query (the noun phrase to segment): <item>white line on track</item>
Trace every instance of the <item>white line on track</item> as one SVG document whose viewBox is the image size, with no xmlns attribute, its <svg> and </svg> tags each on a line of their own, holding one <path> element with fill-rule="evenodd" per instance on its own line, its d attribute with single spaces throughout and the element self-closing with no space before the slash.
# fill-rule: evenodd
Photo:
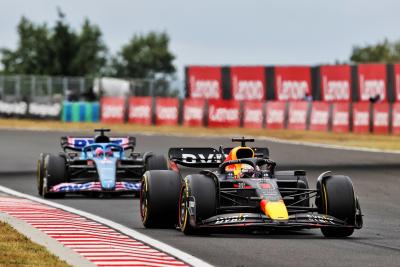
<svg viewBox="0 0 400 267">
<path fill-rule="evenodd" d="M 134 230 L 112 221 L 90 213 L 57 203 L 53 202 L 33 196 L 19 192 L 9 188 L 0 185 L 0 191 L 1 191 L 7 194 L 31 200 L 37 202 L 72 213 L 85 217 L 89 219 L 110 227 L 120 232 L 133 238 L 143 242 L 153 247 L 177 258 L 193 266 L 197 266 L 206 267 L 213 266 L 208 263 L 187 253 L 155 239 Z"/>
</svg>

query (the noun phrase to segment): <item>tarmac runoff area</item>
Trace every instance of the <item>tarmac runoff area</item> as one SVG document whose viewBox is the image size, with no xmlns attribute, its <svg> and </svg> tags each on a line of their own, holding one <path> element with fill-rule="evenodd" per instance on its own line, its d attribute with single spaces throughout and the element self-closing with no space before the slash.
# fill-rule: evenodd
<svg viewBox="0 0 400 267">
<path fill-rule="evenodd" d="M 85 267 L 94 266 L 145 266 L 172 267 L 199 266 L 210 266 L 206 263 L 177 250 L 173 252 L 186 259 L 191 265 L 173 256 L 110 227 L 85 217 L 52 206 L 61 206 L 57 204 L 50 206 L 28 199 L 0 193 L 0 220 L 9 224 L 18 231 L 37 243 L 45 247 L 52 253 L 73 266 Z M 9 193 L 22 194 L 0 186 L 0 191 Z M 156 244 L 159 248 L 174 249 L 166 245 Z"/>
</svg>

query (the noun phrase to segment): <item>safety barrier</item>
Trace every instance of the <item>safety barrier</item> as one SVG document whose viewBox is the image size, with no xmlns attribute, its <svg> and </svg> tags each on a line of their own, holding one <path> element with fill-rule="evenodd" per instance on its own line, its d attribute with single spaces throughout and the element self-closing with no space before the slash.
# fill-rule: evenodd
<svg viewBox="0 0 400 267">
<path fill-rule="evenodd" d="M 97 102 L 71 102 L 65 101 L 64 103 L 63 101 L 62 121 L 67 122 L 98 122 L 100 119 L 100 104 Z"/>
<path fill-rule="evenodd" d="M 108 123 L 121 123 L 125 122 L 133 124 L 152 125 L 178 125 L 202 127 L 239 127 L 261 129 L 285 129 L 342 132 L 370 133 L 384 134 L 389 133 L 400 134 L 400 103 L 394 103 L 380 102 L 376 103 L 364 102 L 347 103 L 343 102 L 307 101 L 250 101 L 216 100 L 187 99 L 181 100 L 173 98 L 133 97 L 127 99 L 111 97 L 104 97 L 101 101 L 102 105 L 101 112 L 101 121 Z"/>
</svg>

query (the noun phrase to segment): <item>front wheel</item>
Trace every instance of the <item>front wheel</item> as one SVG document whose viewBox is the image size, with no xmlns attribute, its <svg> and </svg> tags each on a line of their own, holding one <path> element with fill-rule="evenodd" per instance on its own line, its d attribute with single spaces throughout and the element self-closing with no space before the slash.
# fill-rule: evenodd
<svg viewBox="0 0 400 267">
<path fill-rule="evenodd" d="M 155 170 L 153 171 L 147 171 L 143 176 L 141 184 L 140 199 L 140 212 L 143 225 L 147 228 L 167 228 L 172 227 L 176 224 L 178 215 L 177 216 L 179 194 L 181 179 L 177 172 L 166 170 Z"/>
<path fill-rule="evenodd" d="M 49 154 L 47 153 L 40 153 L 37 163 L 37 184 L 38 194 L 41 196 L 43 196 L 43 181 L 45 173 L 44 172 L 45 168 L 44 170 L 45 157 Z"/>
<path fill-rule="evenodd" d="M 62 198 L 65 196 L 65 192 L 51 192 L 50 190 L 56 185 L 67 182 L 67 177 L 66 162 L 65 158 L 60 155 L 47 154 L 45 158 L 44 163 L 44 168 L 43 185 L 42 194 L 44 198 Z"/>
<path fill-rule="evenodd" d="M 201 174 L 196 174 L 187 176 L 182 184 L 179 201 L 179 213 L 178 226 L 184 234 L 188 235 L 200 233 L 199 229 L 196 229 L 193 224 L 195 224 L 199 221 L 209 218 L 216 215 L 217 198 L 216 197 L 216 186 L 214 180 L 211 178 Z M 195 221 L 190 223 L 190 219 L 194 217 Z M 191 216 L 191 214 L 195 215 Z"/>
<path fill-rule="evenodd" d="M 349 177 L 340 175 L 332 175 L 323 180 L 320 190 L 321 203 L 320 203 L 319 212 L 325 214 L 329 215 L 341 220 L 345 221 L 348 226 L 344 227 L 324 227 L 320 229 L 325 237 L 347 237 L 352 235 L 355 227 L 356 209 L 356 200 L 352 183 Z"/>
</svg>

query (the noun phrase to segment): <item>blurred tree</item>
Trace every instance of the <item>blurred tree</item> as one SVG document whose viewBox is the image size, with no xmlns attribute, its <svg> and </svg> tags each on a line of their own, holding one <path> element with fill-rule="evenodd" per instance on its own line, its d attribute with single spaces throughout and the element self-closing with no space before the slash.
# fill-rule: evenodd
<svg viewBox="0 0 400 267">
<path fill-rule="evenodd" d="M 113 76 L 121 77 L 144 78 L 154 78 L 158 75 L 167 75 L 175 73 L 175 68 L 173 64 L 175 57 L 169 50 L 169 37 L 165 32 L 159 33 L 155 32 L 151 32 L 146 35 L 134 35 L 128 44 L 124 45 L 117 55 L 112 59 L 111 68 Z"/>
<path fill-rule="evenodd" d="M 54 28 L 49 30 L 46 24 L 42 25 L 35 25 L 23 16 L 18 25 L 18 30 L 19 40 L 16 50 L 3 48 L 0 50 L 3 67 L 3 72 L 7 74 L 33 74 L 50 75 L 81 76 L 98 74 L 105 66 L 107 49 L 102 40 L 102 35 L 100 29 L 95 25 L 93 25 L 86 19 L 79 34 L 72 30 L 65 20 L 65 15 L 58 9 L 58 19 Z"/>
<path fill-rule="evenodd" d="M 353 47 L 352 53 L 350 59 L 352 62 L 359 63 L 371 63 L 375 62 L 388 63 L 398 62 L 400 59 L 400 41 L 394 42 L 389 42 L 386 38 L 385 40 L 376 44 L 372 45 L 367 45 L 363 47 L 359 46 Z"/>
<path fill-rule="evenodd" d="M 49 32 L 47 27 L 45 24 L 36 26 L 34 25 L 24 17 L 22 17 L 17 27 L 19 38 L 17 49 L 14 51 L 4 48 L 0 50 L 2 56 L 1 61 L 4 67 L 4 73 L 9 74 L 22 74 L 26 73 L 33 74 L 47 74 L 47 67 L 51 65 L 51 56 L 48 52 L 51 50 L 49 40 Z"/>
</svg>

